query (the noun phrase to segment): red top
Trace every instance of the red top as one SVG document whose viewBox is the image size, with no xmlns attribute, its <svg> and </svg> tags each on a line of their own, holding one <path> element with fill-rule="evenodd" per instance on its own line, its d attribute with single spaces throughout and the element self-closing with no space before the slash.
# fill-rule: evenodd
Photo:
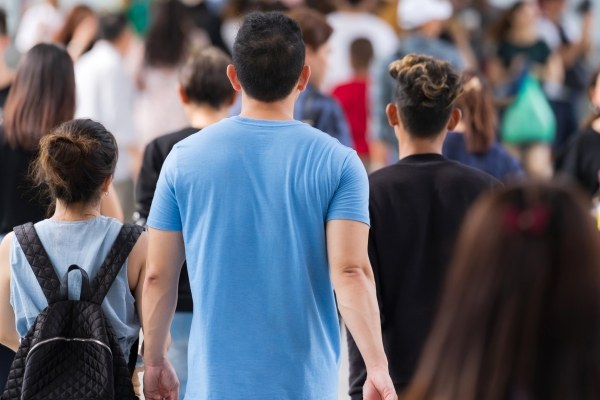
<svg viewBox="0 0 600 400">
<path fill-rule="evenodd" d="M 367 123 L 369 111 L 368 98 L 368 82 L 363 78 L 356 77 L 351 80 L 338 86 L 333 90 L 332 94 L 339 102 L 347 118 L 350 128 L 355 149 L 361 158 L 369 156 L 369 148 L 367 140 Z"/>
</svg>

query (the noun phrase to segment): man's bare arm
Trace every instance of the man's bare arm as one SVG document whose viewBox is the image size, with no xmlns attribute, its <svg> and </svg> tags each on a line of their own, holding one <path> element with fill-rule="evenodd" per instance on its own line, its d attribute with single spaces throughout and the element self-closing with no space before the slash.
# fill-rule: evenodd
<svg viewBox="0 0 600 400">
<path fill-rule="evenodd" d="M 148 252 L 146 272 L 143 291 L 142 313 L 144 336 L 144 361 L 145 365 L 144 382 L 144 390 L 145 398 L 151 400 L 178 400 L 178 382 L 173 369 L 166 357 L 167 347 L 170 327 L 176 307 L 179 276 L 185 257 L 183 237 L 181 232 L 163 231 L 150 228 L 148 234 Z"/>
<path fill-rule="evenodd" d="M 327 247 L 332 279 L 337 298 L 339 310 L 358 347 L 367 368 L 367 379 L 364 389 L 364 396 L 365 400 L 378 399 L 396 399 L 395 389 L 389 376 L 387 359 L 383 349 L 379 311 L 373 274 L 368 256 L 368 237 L 369 227 L 363 223 L 347 220 L 334 220 L 327 223 L 326 231 L 327 237 Z"/>
</svg>

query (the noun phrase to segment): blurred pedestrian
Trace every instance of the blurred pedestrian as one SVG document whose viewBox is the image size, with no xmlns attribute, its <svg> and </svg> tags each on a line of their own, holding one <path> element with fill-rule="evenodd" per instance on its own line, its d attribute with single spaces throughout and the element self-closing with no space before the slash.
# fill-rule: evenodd
<svg viewBox="0 0 600 400">
<path fill-rule="evenodd" d="M 523 182 L 484 196 L 472 209 L 461 232 L 435 320 L 416 374 L 403 398 L 407 400 L 438 400 L 571 399 L 592 400 L 600 397 L 600 301 L 600 235 L 589 212 L 589 200 L 571 187 L 555 183 Z"/>
</svg>

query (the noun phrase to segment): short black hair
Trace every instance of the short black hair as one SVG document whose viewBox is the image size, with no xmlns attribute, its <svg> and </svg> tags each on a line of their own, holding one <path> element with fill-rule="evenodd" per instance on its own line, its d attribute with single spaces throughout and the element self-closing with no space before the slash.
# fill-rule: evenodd
<svg viewBox="0 0 600 400">
<path fill-rule="evenodd" d="M 0 8 L 0 36 L 6 36 L 8 33 L 7 26 L 7 22 L 6 13 L 4 9 Z"/>
<path fill-rule="evenodd" d="M 194 52 L 190 55 L 180 71 L 179 78 L 179 82 L 189 100 L 194 103 L 199 104 L 207 104 L 216 109 L 231 101 L 235 93 L 226 73 L 227 67 L 231 62 L 231 58 L 221 50 L 215 47 L 209 47 Z"/>
<path fill-rule="evenodd" d="M 290 94 L 298 80 L 305 62 L 305 47 L 299 26 L 294 20 L 280 12 L 256 12 L 248 15 L 245 19 L 237 35 L 233 48 L 233 63 L 236 69 L 238 78 L 245 92 L 252 98 L 265 102 L 272 102 L 283 99 Z"/>
<path fill-rule="evenodd" d="M 401 120 L 407 132 L 412 136 L 423 138 L 434 137 L 444 130 L 450 118 L 457 99 L 463 92 L 463 84 L 460 76 L 449 63 L 426 55 L 418 54 L 409 54 L 402 59 L 392 62 L 389 67 L 390 74 L 396 81 L 395 103 L 398 108 Z"/>
<path fill-rule="evenodd" d="M 119 38 L 119 37 L 128 26 L 128 21 L 127 17 L 125 13 L 107 13 L 100 16 L 99 27 L 98 35 L 99 39 L 103 39 L 112 42 Z"/>
</svg>

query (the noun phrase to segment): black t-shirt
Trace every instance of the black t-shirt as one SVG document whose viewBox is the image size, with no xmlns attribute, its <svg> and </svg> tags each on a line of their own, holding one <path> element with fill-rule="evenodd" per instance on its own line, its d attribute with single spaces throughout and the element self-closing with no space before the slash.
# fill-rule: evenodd
<svg viewBox="0 0 600 400">
<path fill-rule="evenodd" d="M 563 150 L 557 154 L 555 165 L 557 175 L 567 176 L 577 182 L 585 190 L 592 195 L 598 192 L 600 188 L 599 183 L 600 163 L 600 134 L 590 127 L 572 137 Z"/>
<path fill-rule="evenodd" d="M 158 137 L 148 144 L 145 148 L 141 170 L 136 185 L 136 197 L 137 201 L 136 210 L 136 218 L 145 224 L 145 222 L 148 216 L 161 169 L 165 160 L 172 149 L 178 142 L 199 131 L 199 129 L 190 127 L 168 134 Z M 181 271 L 179 281 L 177 311 L 192 311 L 193 305 L 189 280 L 186 264 L 184 264 Z"/>
<path fill-rule="evenodd" d="M 395 164 L 370 175 L 370 208 L 371 228 L 369 238 L 369 256 L 374 271 L 381 314 L 383 341 L 388 360 L 391 377 L 398 391 L 403 389 L 411 378 L 430 328 L 440 292 L 457 234 L 467 211 L 481 193 L 501 183 L 494 178 L 483 172 L 449 160 L 438 154 L 422 154 L 406 157 Z M 350 377 L 350 393 L 353 400 L 362 398 L 362 389 L 366 376 L 363 360 L 349 335 Z"/>
<path fill-rule="evenodd" d="M 2 88 L 0 88 L 0 110 L 3 109 L 10 89 L 10 84 L 9 86 Z"/>
<path fill-rule="evenodd" d="M 36 222 L 45 218 L 50 201 L 36 188 L 28 177 L 30 164 L 36 156 L 36 152 L 20 149 L 13 149 L 5 142 L 4 129 L 0 126 L 0 235 L 4 235 L 10 232 L 16 226 L 28 222 Z"/>
</svg>

